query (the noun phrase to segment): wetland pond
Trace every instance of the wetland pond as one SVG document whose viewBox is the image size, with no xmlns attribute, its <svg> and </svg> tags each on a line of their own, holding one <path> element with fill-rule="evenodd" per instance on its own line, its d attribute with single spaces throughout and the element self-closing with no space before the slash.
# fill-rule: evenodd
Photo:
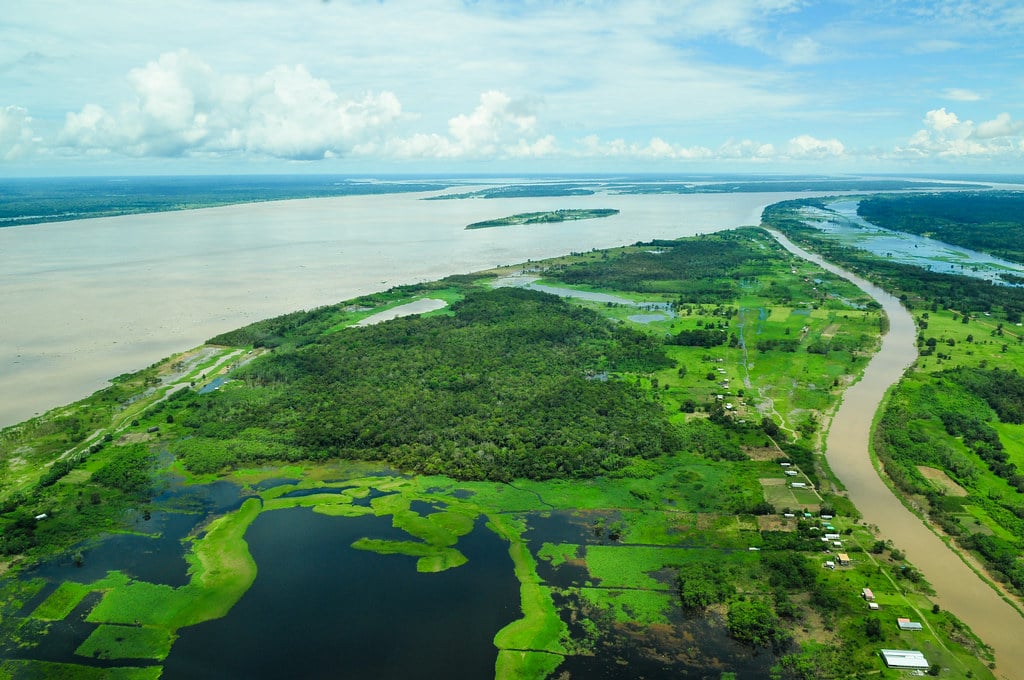
<svg viewBox="0 0 1024 680">
<path fill-rule="evenodd" d="M 829 202 L 825 209 L 809 207 L 802 211 L 806 222 L 841 242 L 863 249 L 877 256 L 893 258 L 900 262 L 911 264 L 936 272 L 963 275 L 982 279 L 1002 285 L 1010 285 L 1000 275 L 1005 273 L 1024 277 L 1024 266 L 977 251 L 949 244 L 923 236 L 890 230 L 868 222 L 858 215 L 859 200 L 848 198 Z"/>
<path fill-rule="evenodd" d="M 440 573 L 426 574 L 416 572 L 416 558 L 400 555 L 381 555 L 349 548 L 354 541 L 363 537 L 401 540 L 406 535 L 391 527 L 390 517 L 336 518 L 318 514 L 306 507 L 262 513 L 245 534 L 259 569 L 256 581 L 226 617 L 183 629 L 165 663 L 163 678 L 241 678 L 264 677 L 319 678 L 383 678 L 493 677 L 496 654 L 492 639 L 497 631 L 519 616 L 519 585 L 514 576 L 507 544 L 478 521 L 473 531 L 459 540 L 459 548 L 469 559 L 467 565 Z"/>
</svg>

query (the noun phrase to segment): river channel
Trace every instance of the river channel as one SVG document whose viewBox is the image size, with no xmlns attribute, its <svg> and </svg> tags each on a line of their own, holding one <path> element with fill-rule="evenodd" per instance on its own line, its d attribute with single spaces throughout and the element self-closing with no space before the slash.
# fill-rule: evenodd
<svg viewBox="0 0 1024 680">
<path fill-rule="evenodd" d="M 837 267 L 798 247 L 779 233 L 771 232 L 786 249 L 854 283 L 881 304 L 889 319 L 890 328 L 882 340 L 881 348 L 868 364 L 862 378 L 845 392 L 842 402 L 830 425 L 826 443 L 826 457 L 832 470 L 846 488 L 849 497 L 862 513 L 865 521 L 878 527 L 880 535 L 891 540 L 924 575 L 936 592 L 933 601 L 956 615 L 994 650 L 997 664 L 996 675 L 1003 678 L 1024 678 L 1024 618 L 976 574 L 917 517 L 908 510 L 885 484 L 871 463 L 869 445 L 872 420 L 886 393 L 917 358 L 915 325 L 911 316 L 895 297 L 865 280 Z"/>
</svg>

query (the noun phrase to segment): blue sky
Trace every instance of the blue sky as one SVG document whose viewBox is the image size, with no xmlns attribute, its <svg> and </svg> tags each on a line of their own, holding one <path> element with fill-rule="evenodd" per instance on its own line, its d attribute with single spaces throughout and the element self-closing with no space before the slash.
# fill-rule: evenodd
<svg viewBox="0 0 1024 680">
<path fill-rule="evenodd" d="M 894 0 L 819 2 L 792 0 L 575 0 L 169 0 L 165 2 L 34 0 L 9 4 L 0 20 L 0 176 L 35 175 L 260 172 L 773 172 L 1019 172 L 1024 166 L 1024 5 L 1017 0 L 900 2 Z"/>
</svg>

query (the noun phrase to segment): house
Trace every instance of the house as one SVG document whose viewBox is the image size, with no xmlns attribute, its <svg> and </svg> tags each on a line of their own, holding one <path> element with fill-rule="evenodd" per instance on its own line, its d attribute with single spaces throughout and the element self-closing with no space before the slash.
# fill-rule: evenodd
<svg viewBox="0 0 1024 680">
<path fill-rule="evenodd" d="M 48 518 L 48 514 L 46 513 L 43 513 L 36 515 L 35 518 L 36 521 L 40 521 Z"/>
<path fill-rule="evenodd" d="M 785 470 L 784 473 L 787 476 L 797 476 L 798 472 L 794 470 Z"/>
<path fill-rule="evenodd" d="M 917 650 L 900 650 L 882 649 L 880 651 L 887 667 L 891 668 L 928 670 L 930 666 L 923 653 Z"/>
<path fill-rule="evenodd" d="M 791 463 L 787 462 L 781 462 L 780 465 L 782 467 L 790 467 L 791 465 Z"/>
<path fill-rule="evenodd" d="M 880 605 L 876 602 L 868 602 L 869 611 L 870 610 L 878 610 L 880 609 Z"/>
<path fill-rule="evenodd" d="M 825 520 L 829 520 L 833 519 L 833 515 L 827 514 L 821 514 L 821 519 Z"/>
<path fill-rule="evenodd" d="M 847 554 L 843 553 L 838 553 L 836 557 L 837 559 L 837 563 L 841 566 L 846 566 L 850 564 L 850 559 Z"/>
<path fill-rule="evenodd" d="M 843 546 L 842 542 L 838 540 L 833 540 L 832 543 L 835 548 L 842 548 Z"/>
<path fill-rule="evenodd" d="M 875 597 L 871 589 L 866 587 L 862 589 L 862 597 L 869 602 L 874 601 Z"/>
<path fill-rule="evenodd" d="M 803 482 L 793 482 L 789 485 L 793 488 L 806 488 L 807 484 Z"/>
<path fill-rule="evenodd" d="M 823 536 L 828 540 L 836 540 L 840 539 L 840 535 L 837 533 L 827 533 Z"/>
<path fill-rule="evenodd" d="M 924 629 L 920 622 L 912 621 L 907 618 L 899 617 L 897 620 L 898 627 L 902 630 L 913 631 L 920 631 Z"/>
<path fill-rule="evenodd" d="M 836 565 L 834 561 L 826 561 L 825 560 L 824 565 L 825 568 L 834 569 Z"/>
<path fill-rule="evenodd" d="M 783 516 L 786 518 L 795 518 L 795 514 L 793 513 L 783 513 Z"/>
</svg>

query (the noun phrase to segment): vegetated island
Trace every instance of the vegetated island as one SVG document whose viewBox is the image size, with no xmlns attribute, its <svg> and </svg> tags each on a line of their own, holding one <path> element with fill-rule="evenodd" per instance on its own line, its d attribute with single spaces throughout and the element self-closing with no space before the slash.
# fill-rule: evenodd
<svg viewBox="0 0 1024 680">
<path fill-rule="evenodd" d="M 521 213 L 501 218 L 483 221 L 470 224 L 465 227 L 466 230 L 522 225 L 549 223 L 555 223 L 608 217 L 619 213 L 619 209 L 560 209 L 552 211 Z"/>
<path fill-rule="evenodd" d="M 116 379 L 91 397 L 2 431 L 3 466 L 0 470 L 0 549 L 7 572 L 0 582 L 0 674 L 14 677 L 155 678 L 174 660 L 176 641 L 198 623 L 227 615 L 260 569 L 248 551 L 247 528 L 266 514 L 300 512 L 341 522 L 372 516 L 387 519 L 399 537 L 360 537 L 350 547 L 406 563 L 410 574 L 457 573 L 467 561 L 462 538 L 485 527 L 506 542 L 521 607 L 492 637 L 496 678 L 596 677 L 609 667 L 646 678 L 679 675 L 808 678 L 885 673 L 878 648 L 920 648 L 935 666 L 990 679 L 985 647 L 949 613 L 930 606 L 927 584 L 899 550 L 864 526 L 811 443 L 848 385 L 856 381 L 886 324 L 878 306 L 849 283 L 787 253 L 762 230 L 742 229 L 690 239 L 661 240 L 529 264 L 559 296 L 531 290 L 522 265 L 409 286 L 259 322 L 212 339 L 210 344 Z M 173 586 L 136 576 L 115 557 L 103 562 L 81 539 L 112 531 L 134 532 L 139 541 L 158 540 L 147 516 L 196 514 L 182 551 L 190 566 L 186 582 Z M 446 308 L 365 327 L 355 324 L 381 311 L 425 298 L 445 300 Z M 91 624 L 53 647 L 46 628 L 83 616 Z M 934 636 L 915 636 L 895 626 L 897 616 L 924 622 Z M 63 561 L 69 571 L 60 580 L 30 567 Z M 883 610 L 874 613 L 862 593 L 867 584 Z"/>
</svg>

